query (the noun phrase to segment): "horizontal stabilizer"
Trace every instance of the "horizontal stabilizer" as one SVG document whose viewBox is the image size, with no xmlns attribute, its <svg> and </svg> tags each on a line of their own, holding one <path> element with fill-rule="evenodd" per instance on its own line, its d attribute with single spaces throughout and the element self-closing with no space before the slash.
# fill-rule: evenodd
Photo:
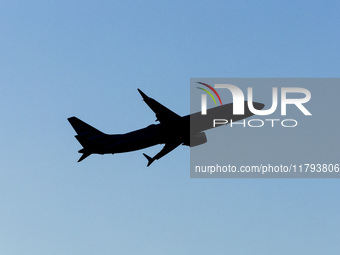
<svg viewBox="0 0 340 255">
<path fill-rule="evenodd" d="M 78 162 L 80 162 L 89 156 L 93 153 L 96 153 L 96 148 L 100 145 L 102 140 L 109 136 L 105 134 L 91 126 L 79 119 L 75 117 L 69 117 L 68 120 L 76 132 L 77 134 L 75 137 L 78 141 L 83 147 L 83 149 L 79 150 L 79 153 L 83 153 Z"/>
<path fill-rule="evenodd" d="M 90 153 L 85 152 L 84 154 L 83 152 L 83 154 L 78 161 L 79 162 L 80 162 L 92 154 Z"/>
</svg>

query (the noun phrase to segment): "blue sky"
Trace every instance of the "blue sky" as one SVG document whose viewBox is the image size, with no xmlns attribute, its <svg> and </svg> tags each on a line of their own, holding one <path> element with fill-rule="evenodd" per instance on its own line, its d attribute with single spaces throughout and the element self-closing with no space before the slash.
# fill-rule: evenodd
<svg viewBox="0 0 340 255">
<path fill-rule="evenodd" d="M 146 126 L 155 121 L 155 116 L 139 97 L 138 88 L 181 115 L 189 113 L 189 85 L 191 77 L 339 77 L 339 3 L 335 1 L 297 1 L 293 3 L 279 1 L 154 1 L 1 1 L 0 6 L 0 71 L 1 140 L 0 183 L 0 245 L 2 253 L 11 255 L 24 254 L 221 254 L 337 254 L 339 248 L 338 237 L 340 224 L 337 213 L 339 209 L 339 181 L 335 179 L 229 179 L 189 179 L 189 149 L 182 146 L 147 169 L 143 152 L 153 156 L 162 146 L 125 154 L 99 156 L 91 156 L 81 163 L 77 163 L 80 146 L 74 138 L 74 132 L 66 119 L 75 115 L 106 133 L 122 133 Z M 325 147 L 320 154 L 333 149 Z"/>
</svg>

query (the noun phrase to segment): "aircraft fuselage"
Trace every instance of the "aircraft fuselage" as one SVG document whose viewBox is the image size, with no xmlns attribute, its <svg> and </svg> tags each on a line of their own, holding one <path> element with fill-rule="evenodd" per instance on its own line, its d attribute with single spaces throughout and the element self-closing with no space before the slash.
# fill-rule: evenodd
<svg viewBox="0 0 340 255">
<path fill-rule="evenodd" d="M 142 91 L 138 90 L 146 103 L 155 113 L 160 124 L 153 124 L 138 130 L 123 134 L 115 134 L 111 135 L 105 134 L 77 118 L 73 117 L 68 119 L 70 123 L 77 133 L 76 138 L 83 147 L 79 152 L 83 154 L 78 161 L 79 162 L 92 154 L 111 154 L 128 152 L 142 149 L 159 144 L 165 144 L 162 150 L 152 158 L 145 154 L 143 154 L 148 160 L 148 167 L 153 161 L 162 157 L 180 145 L 193 146 L 198 146 L 208 141 L 203 131 L 213 128 L 213 122 L 214 118 L 222 118 L 226 120 L 230 120 L 237 121 L 254 115 L 247 106 L 247 102 L 244 102 L 245 106 L 245 111 L 243 115 L 233 115 L 233 104 L 228 104 L 213 108 L 207 110 L 207 114 L 203 115 L 199 112 L 190 115 L 180 116 L 170 110 L 155 100 L 145 95 Z M 254 107 L 261 110 L 264 106 L 263 104 L 254 102 Z"/>
</svg>

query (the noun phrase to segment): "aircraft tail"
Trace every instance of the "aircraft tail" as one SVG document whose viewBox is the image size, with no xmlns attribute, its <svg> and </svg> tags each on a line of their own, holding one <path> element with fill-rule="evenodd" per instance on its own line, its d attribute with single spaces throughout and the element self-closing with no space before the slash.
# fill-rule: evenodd
<svg viewBox="0 0 340 255">
<path fill-rule="evenodd" d="M 90 134 L 93 135 L 103 134 L 102 132 L 98 130 L 86 123 L 76 117 L 69 117 L 68 120 L 72 126 L 79 136 L 90 135 Z"/>
<path fill-rule="evenodd" d="M 79 119 L 75 117 L 69 117 L 68 120 L 76 132 L 77 134 L 75 137 L 78 141 L 83 147 L 83 149 L 79 150 L 79 153 L 84 153 L 78 161 L 79 162 L 83 160 L 92 154 L 93 150 L 96 146 L 96 142 L 101 139 L 99 138 L 107 135 L 84 122 Z"/>
<path fill-rule="evenodd" d="M 85 152 L 83 152 L 83 154 L 79 159 L 77 162 L 80 162 L 86 158 L 91 155 L 91 153 Z"/>
</svg>

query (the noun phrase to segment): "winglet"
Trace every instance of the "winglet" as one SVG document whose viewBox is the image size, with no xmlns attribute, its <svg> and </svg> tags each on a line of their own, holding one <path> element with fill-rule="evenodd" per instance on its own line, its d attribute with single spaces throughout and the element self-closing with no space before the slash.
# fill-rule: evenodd
<svg viewBox="0 0 340 255">
<path fill-rule="evenodd" d="M 148 167 L 152 164 L 155 159 L 150 157 L 151 156 L 146 155 L 148 154 L 143 153 L 143 154 L 146 158 L 148 161 L 147 167 Z"/>
<path fill-rule="evenodd" d="M 139 89 L 137 89 L 138 91 L 141 95 L 142 96 L 144 101 L 148 99 L 149 99 L 149 97 Z"/>
</svg>

